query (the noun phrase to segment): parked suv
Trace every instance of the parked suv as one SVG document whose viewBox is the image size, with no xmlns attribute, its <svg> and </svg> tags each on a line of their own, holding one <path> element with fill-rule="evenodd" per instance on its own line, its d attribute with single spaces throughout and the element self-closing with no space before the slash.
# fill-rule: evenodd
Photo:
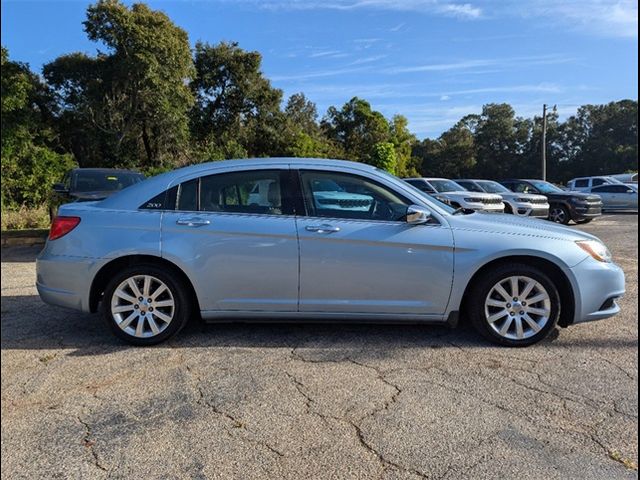
<svg viewBox="0 0 640 480">
<path fill-rule="evenodd" d="M 505 206 L 505 212 L 520 216 L 528 216 L 546 219 L 549 215 L 549 205 L 548 200 L 544 195 L 517 193 L 511 191 L 496 181 L 488 180 L 474 180 L 462 179 L 455 182 L 472 192 L 481 192 L 497 194 L 501 196 Z"/>
<path fill-rule="evenodd" d="M 510 179 L 499 182 L 513 192 L 529 194 L 540 194 L 546 196 L 550 205 L 549 220 L 566 225 L 572 220 L 577 223 L 587 223 L 602 215 L 602 209 L 603 205 L 601 197 L 597 195 L 578 192 L 574 192 L 564 191 L 558 187 L 548 182 L 542 180 L 528 179 Z"/>
<path fill-rule="evenodd" d="M 440 178 L 410 178 L 405 181 L 422 191 L 430 195 L 444 203 L 455 208 L 462 208 L 468 210 L 494 212 L 504 213 L 504 204 L 501 196 L 496 194 L 471 192 L 467 190 L 462 186 L 451 180 Z"/>
<path fill-rule="evenodd" d="M 53 190 L 49 205 L 50 219 L 54 218 L 60 204 L 76 201 L 93 201 L 102 200 L 116 192 L 144 180 L 144 175 L 134 171 L 120 169 L 98 168 L 76 168 L 66 173 L 62 182 L 53 184 Z"/>
<path fill-rule="evenodd" d="M 589 192 L 591 188 L 607 184 L 619 184 L 623 182 L 613 177 L 609 176 L 594 176 L 592 177 L 583 177 L 577 178 L 570 180 L 567 184 L 568 189 L 572 191 L 578 191 Z"/>
</svg>

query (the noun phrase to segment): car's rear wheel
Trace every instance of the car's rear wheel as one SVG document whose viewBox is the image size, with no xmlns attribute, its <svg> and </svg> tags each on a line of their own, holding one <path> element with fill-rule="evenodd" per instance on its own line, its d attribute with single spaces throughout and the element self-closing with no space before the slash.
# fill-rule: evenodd
<svg viewBox="0 0 640 480">
<path fill-rule="evenodd" d="M 565 206 L 559 205 L 552 206 L 549 214 L 549 218 L 551 221 L 565 225 L 569 224 L 571 220 L 571 215 L 569 211 Z"/>
<path fill-rule="evenodd" d="M 127 268 L 118 274 L 110 281 L 105 290 L 102 303 L 103 316 L 114 333 L 120 338 L 133 345 L 151 345 L 159 343 L 174 335 L 182 329 L 189 319 L 191 308 L 190 297 L 184 285 L 168 273 L 154 265 L 140 265 Z"/>
<path fill-rule="evenodd" d="M 467 304 L 468 313 L 475 328 L 484 336 L 492 342 L 508 346 L 519 347 L 531 345 L 545 338 L 555 327 L 558 321 L 561 305 L 558 289 L 550 278 L 540 269 L 524 264 L 513 264 L 500 267 L 482 276 L 472 288 Z"/>
</svg>

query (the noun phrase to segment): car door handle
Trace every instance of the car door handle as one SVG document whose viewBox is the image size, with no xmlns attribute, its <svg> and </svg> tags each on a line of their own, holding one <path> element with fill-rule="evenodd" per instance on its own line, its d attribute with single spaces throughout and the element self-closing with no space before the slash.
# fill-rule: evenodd
<svg viewBox="0 0 640 480">
<path fill-rule="evenodd" d="M 321 225 L 310 225 L 305 227 L 306 230 L 311 232 L 322 233 L 332 233 L 339 232 L 341 228 L 330 225 L 325 224 Z"/>
<path fill-rule="evenodd" d="M 192 227 L 196 227 L 208 225 L 212 222 L 209 220 L 197 217 L 189 217 L 187 218 L 179 218 L 176 222 L 177 225 L 180 225 Z"/>
</svg>

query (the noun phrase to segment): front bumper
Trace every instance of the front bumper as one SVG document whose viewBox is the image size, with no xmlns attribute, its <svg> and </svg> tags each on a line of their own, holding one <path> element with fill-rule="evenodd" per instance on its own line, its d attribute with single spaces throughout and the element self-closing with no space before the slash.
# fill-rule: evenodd
<svg viewBox="0 0 640 480">
<path fill-rule="evenodd" d="M 512 208 L 515 214 L 519 216 L 527 216 L 537 218 L 541 218 L 545 219 L 548 218 L 550 208 L 548 204 L 538 205 L 523 203 L 516 203 Z"/>
<path fill-rule="evenodd" d="M 571 269 L 578 285 L 576 300 L 576 308 L 574 324 L 604 319 L 614 316 L 620 312 L 620 308 L 617 302 L 625 293 L 625 276 L 623 270 L 615 264 L 599 262 L 590 257 Z"/>
<path fill-rule="evenodd" d="M 586 206 L 582 205 L 577 205 L 571 204 L 570 206 L 571 216 L 573 220 L 589 219 L 598 217 L 602 215 L 602 204 L 594 204 Z"/>
<path fill-rule="evenodd" d="M 89 298 L 90 286 L 97 260 L 89 258 L 53 255 L 46 253 L 46 248 L 36 260 L 36 286 L 41 299 L 48 304 L 89 312 Z"/>
<path fill-rule="evenodd" d="M 477 211 L 485 212 L 498 213 L 504 213 L 504 204 L 494 204 L 472 203 L 465 203 L 462 207 Z"/>
</svg>

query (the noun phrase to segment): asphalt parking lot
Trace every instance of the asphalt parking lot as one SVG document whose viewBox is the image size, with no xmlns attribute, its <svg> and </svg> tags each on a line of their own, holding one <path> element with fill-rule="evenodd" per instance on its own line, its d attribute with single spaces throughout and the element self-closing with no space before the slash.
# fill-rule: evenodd
<svg viewBox="0 0 640 480">
<path fill-rule="evenodd" d="M 36 247 L 2 249 L 1 383 L 2 387 L 2 478 L 285 478 L 357 478 L 412 479 L 497 478 L 567 479 L 638 478 L 638 319 L 637 315 L 638 215 L 609 215 L 581 228 L 602 237 L 626 272 L 629 292 L 622 302 L 623 312 L 618 318 L 557 331 L 543 343 L 527 349 L 507 349 L 488 345 L 466 326 L 455 330 L 422 326 L 324 325 L 191 325 L 171 342 L 154 348 L 128 348 L 111 335 L 99 317 L 46 306 L 39 300 L 34 285 Z"/>
</svg>

